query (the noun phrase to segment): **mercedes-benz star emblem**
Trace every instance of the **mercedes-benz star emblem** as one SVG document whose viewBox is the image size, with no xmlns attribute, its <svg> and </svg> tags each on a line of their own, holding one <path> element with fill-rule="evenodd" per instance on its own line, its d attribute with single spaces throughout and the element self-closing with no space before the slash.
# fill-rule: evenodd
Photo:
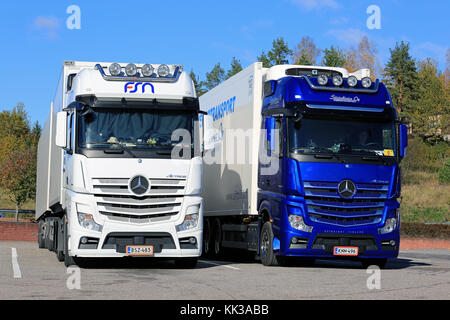
<svg viewBox="0 0 450 320">
<path fill-rule="evenodd" d="M 135 194 L 139 196 L 144 194 L 148 191 L 149 187 L 149 182 L 145 177 L 141 176 L 136 176 L 130 181 L 130 185 L 129 186 L 131 191 Z"/>
<path fill-rule="evenodd" d="M 354 196 L 356 192 L 356 187 L 354 183 L 350 180 L 344 180 L 340 182 L 338 186 L 338 192 L 342 198 L 350 198 Z"/>
</svg>

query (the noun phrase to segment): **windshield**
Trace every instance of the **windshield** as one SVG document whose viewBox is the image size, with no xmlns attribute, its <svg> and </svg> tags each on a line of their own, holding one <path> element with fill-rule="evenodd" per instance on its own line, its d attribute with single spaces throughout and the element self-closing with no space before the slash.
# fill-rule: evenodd
<svg viewBox="0 0 450 320">
<path fill-rule="evenodd" d="M 98 108 L 94 110 L 90 108 L 85 111 L 80 113 L 78 125 L 78 146 L 82 148 L 93 149 L 118 148 L 137 149 L 169 149 L 182 141 L 179 134 L 175 142 L 171 140 L 172 134 L 176 129 L 183 129 L 192 136 L 190 143 L 192 148 L 193 144 L 194 112 L 133 109 L 126 110 Z"/>
<path fill-rule="evenodd" d="M 350 121 L 315 119 L 306 118 L 296 123 L 293 119 L 289 119 L 289 140 L 290 152 L 297 153 L 320 153 L 361 154 L 371 154 L 379 156 L 394 156 L 395 144 L 395 134 L 393 122 L 354 121 Z"/>
</svg>

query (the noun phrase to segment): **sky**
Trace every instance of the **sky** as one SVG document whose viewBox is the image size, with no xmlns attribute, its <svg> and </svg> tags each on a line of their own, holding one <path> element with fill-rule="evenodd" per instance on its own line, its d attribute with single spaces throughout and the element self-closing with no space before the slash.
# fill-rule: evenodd
<svg viewBox="0 0 450 320">
<path fill-rule="evenodd" d="M 218 61 L 226 70 L 235 56 L 245 67 L 255 62 L 263 50 L 269 51 L 275 38 L 283 37 L 291 49 L 295 48 L 305 35 L 313 38 L 318 48 L 325 49 L 332 45 L 345 49 L 357 45 L 362 36 L 366 36 L 376 45 L 380 62 L 384 65 L 389 58 L 391 49 L 400 41 L 410 42 L 411 54 L 417 61 L 430 57 L 436 61 L 441 70 L 445 70 L 446 54 L 450 40 L 450 23 L 448 17 L 450 10 L 450 0 L 417 1 L 397 0 L 279 0 L 173 1 L 136 0 L 132 1 L 73 0 L 33 1 L 0 1 L 0 61 L 2 61 L 0 83 L 0 110 L 10 110 L 20 102 L 24 103 L 31 122 L 43 125 L 49 111 L 50 104 L 54 96 L 63 61 L 68 60 L 89 61 L 182 64 L 187 71 L 193 70 L 202 80 Z M 368 9 L 372 5 L 379 6 L 380 28 L 369 28 L 367 22 L 374 13 Z M 71 5 L 77 6 L 80 11 L 79 27 L 75 23 Z"/>
</svg>

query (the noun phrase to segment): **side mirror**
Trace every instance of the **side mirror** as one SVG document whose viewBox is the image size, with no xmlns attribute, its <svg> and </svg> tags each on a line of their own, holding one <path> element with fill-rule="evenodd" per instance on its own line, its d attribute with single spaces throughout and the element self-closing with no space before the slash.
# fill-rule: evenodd
<svg viewBox="0 0 450 320">
<path fill-rule="evenodd" d="M 55 142 L 58 147 L 65 148 L 67 147 L 66 143 L 67 127 L 67 113 L 63 111 L 64 112 L 59 112 L 57 113 L 56 124 L 56 131 Z"/>
<path fill-rule="evenodd" d="M 274 135 L 276 127 L 275 117 L 268 117 L 265 119 L 266 141 L 266 146 L 269 156 L 271 152 L 275 151 L 275 147 L 276 143 Z"/>
<path fill-rule="evenodd" d="M 206 151 L 214 149 L 215 143 L 214 139 L 216 130 L 214 128 L 213 123 L 213 119 L 211 115 L 203 115 L 203 132 L 204 150 Z"/>
<path fill-rule="evenodd" d="M 408 130 L 406 125 L 404 124 L 400 124 L 399 127 L 399 154 L 400 158 L 404 158 L 406 156 L 408 144 L 407 132 Z"/>
</svg>

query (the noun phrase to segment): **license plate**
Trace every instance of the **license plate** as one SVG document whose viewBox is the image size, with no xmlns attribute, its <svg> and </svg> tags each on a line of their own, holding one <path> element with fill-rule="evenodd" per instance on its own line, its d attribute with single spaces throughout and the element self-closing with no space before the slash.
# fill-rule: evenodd
<svg viewBox="0 0 450 320">
<path fill-rule="evenodd" d="M 344 256 L 357 256 L 358 254 L 358 247 L 334 247 L 333 250 L 333 255 Z"/>
<path fill-rule="evenodd" d="M 152 246 L 126 246 L 126 255 L 143 255 L 152 256 L 154 253 L 154 247 Z"/>
</svg>

